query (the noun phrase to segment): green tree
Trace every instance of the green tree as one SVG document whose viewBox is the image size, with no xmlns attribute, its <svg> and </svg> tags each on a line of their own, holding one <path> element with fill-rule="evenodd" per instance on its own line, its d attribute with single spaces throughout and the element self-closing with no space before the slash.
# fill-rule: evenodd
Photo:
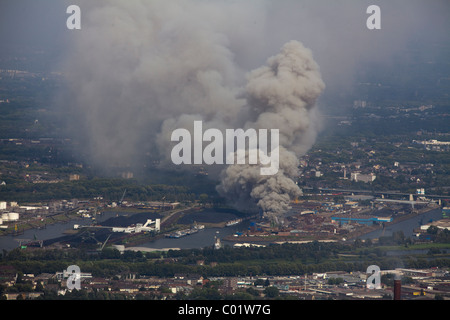
<svg viewBox="0 0 450 320">
<path fill-rule="evenodd" d="M 260 295 L 258 290 L 257 290 L 252 287 L 250 287 L 246 289 L 246 291 L 247 293 L 252 295 L 253 296 L 258 297 Z"/>
<path fill-rule="evenodd" d="M 208 194 L 204 193 L 203 193 L 199 195 L 199 200 L 202 205 L 206 205 L 208 203 L 209 199 L 209 198 Z"/>
<path fill-rule="evenodd" d="M 439 229 L 439 228 L 435 226 L 431 226 L 427 229 L 427 233 L 432 235 L 436 235 L 438 233 Z"/>
<path fill-rule="evenodd" d="M 264 293 L 267 297 L 271 298 L 275 298 L 279 296 L 279 289 L 273 286 L 271 286 L 264 289 Z"/>
<path fill-rule="evenodd" d="M 263 279 L 258 279 L 254 282 L 254 286 L 265 286 L 265 280 Z"/>
</svg>

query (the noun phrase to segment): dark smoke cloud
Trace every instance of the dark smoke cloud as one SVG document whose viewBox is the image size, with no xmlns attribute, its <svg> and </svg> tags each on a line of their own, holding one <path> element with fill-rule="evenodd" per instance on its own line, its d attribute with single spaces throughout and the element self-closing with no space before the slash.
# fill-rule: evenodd
<svg viewBox="0 0 450 320">
<path fill-rule="evenodd" d="M 269 59 L 266 66 L 260 67 L 249 74 L 246 88 L 247 96 L 252 112 L 256 115 L 256 120 L 247 122 L 246 127 L 260 129 L 277 128 L 280 133 L 280 160 L 281 168 L 275 176 L 260 176 L 258 168 L 250 165 L 233 165 L 224 170 L 218 190 L 230 200 L 238 199 L 237 203 L 245 208 L 255 204 L 272 220 L 278 220 L 288 208 L 292 198 L 301 195 L 301 191 L 293 180 L 298 176 L 298 157 L 304 155 L 314 142 L 316 133 L 315 118 L 311 115 L 317 99 L 324 88 L 318 66 L 313 59 L 311 51 L 307 49 L 298 41 L 291 41 L 284 45 L 279 54 Z"/>
<path fill-rule="evenodd" d="M 312 53 L 299 42 L 292 41 L 283 46 L 280 53 L 267 61 L 267 65 L 250 72 L 245 80 L 245 71 L 236 63 L 230 44 L 230 32 L 239 26 L 248 25 L 247 33 L 257 34 L 255 28 L 247 22 L 259 17 L 265 6 L 252 2 L 246 9 L 241 3 L 190 1 L 157 2 L 153 1 L 107 1 L 90 4 L 84 19 L 82 35 L 76 40 L 73 53 L 67 65 L 68 83 L 74 95 L 74 105 L 83 122 L 89 150 L 95 163 L 105 166 L 128 166 L 140 161 L 140 147 L 149 142 L 150 150 L 157 152 L 163 160 L 167 160 L 171 150 L 170 135 L 176 128 L 192 128 L 194 119 L 204 121 L 205 127 L 222 129 L 231 128 L 280 129 L 280 170 L 274 177 L 261 178 L 256 166 L 234 165 L 222 171 L 219 192 L 233 202 L 247 209 L 257 206 L 273 218 L 280 215 L 289 207 L 290 198 L 302 193 L 292 179 L 297 176 L 297 156 L 305 153 L 313 143 L 316 132 L 311 113 L 317 98 L 324 87 L 317 64 L 313 60 Z M 239 20 L 235 26 L 223 18 L 224 12 Z M 233 198 L 236 191 L 244 201 Z"/>
</svg>

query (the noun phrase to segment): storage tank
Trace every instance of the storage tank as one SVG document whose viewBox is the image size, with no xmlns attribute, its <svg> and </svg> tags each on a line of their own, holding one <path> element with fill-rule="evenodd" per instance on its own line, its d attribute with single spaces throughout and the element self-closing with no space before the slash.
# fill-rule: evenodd
<svg viewBox="0 0 450 320">
<path fill-rule="evenodd" d="M 10 212 L 9 214 L 8 212 L 8 220 L 11 221 L 18 221 L 19 219 L 19 213 L 14 212 Z"/>
<path fill-rule="evenodd" d="M 4 213 L 1 215 L 1 219 L 5 222 L 9 220 L 8 213 Z"/>
<path fill-rule="evenodd" d="M 0 225 L 4 224 L 3 223 L 3 219 L 0 218 Z"/>
</svg>

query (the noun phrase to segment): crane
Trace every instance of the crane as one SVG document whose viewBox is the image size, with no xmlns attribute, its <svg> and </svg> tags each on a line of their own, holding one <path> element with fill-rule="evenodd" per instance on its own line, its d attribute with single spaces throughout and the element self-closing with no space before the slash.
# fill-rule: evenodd
<svg viewBox="0 0 450 320">
<path fill-rule="evenodd" d="M 164 196 L 163 195 L 162 202 L 163 202 L 162 211 L 165 211 L 165 201 L 166 197 Z"/>
<path fill-rule="evenodd" d="M 106 244 L 112 234 L 113 233 L 109 234 L 107 238 L 101 247 L 100 251 L 102 251 Z"/>
<path fill-rule="evenodd" d="M 119 205 L 123 203 L 122 202 L 126 193 L 127 189 L 125 189 L 119 202 Z"/>
</svg>

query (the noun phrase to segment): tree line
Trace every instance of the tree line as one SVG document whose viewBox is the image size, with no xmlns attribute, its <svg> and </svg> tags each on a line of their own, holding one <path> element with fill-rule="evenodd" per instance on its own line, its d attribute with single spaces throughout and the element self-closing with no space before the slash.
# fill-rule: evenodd
<svg viewBox="0 0 450 320">
<path fill-rule="evenodd" d="M 119 201 L 126 189 L 126 199 L 134 201 L 150 201 L 161 200 L 164 196 L 167 201 L 194 201 L 198 196 L 194 191 L 187 187 L 183 186 L 157 184 L 155 185 L 145 185 L 137 182 L 124 179 L 117 179 L 95 178 L 95 179 L 72 181 L 67 181 L 53 184 L 47 183 L 40 183 L 36 184 L 23 182 L 24 183 L 8 184 L 2 187 L 2 199 L 6 201 L 25 201 L 29 202 L 46 200 L 51 199 L 70 199 L 74 198 L 83 199 L 87 199 L 102 196 L 105 200 L 114 201 Z"/>
<path fill-rule="evenodd" d="M 27 252 L 19 249 L 3 252 L 0 265 L 11 265 L 21 272 L 34 274 L 62 272 L 70 265 L 75 264 L 79 266 L 83 272 L 90 272 L 96 277 L 113 277 L 119 274 L 135 273 L 142 276 L 152 276 L 168 278 L 180 273 L 187 274 L 199 274 L 205 277 L 224 277 L 259 275 L 273 276 L 278 275 L 300 275 L 333 271 L 360 271 L 365 272 L 368 266 L 372 264 L 378 265 L 382 270 L 393 269 L 400 267 L 412 268 L 447 267 L 450 263 L 450 258 L 429 255 L 426 259 L 421 257 L 409 256 L 403 258 L 387 256 L 381 252 L 377 254 L 371 251 L 363 252 L 351 259 L 343 259 L 337 255 L 341 252 L 354 252 L 355 246 L 346 244 L 313 242 L 308 244 L 293 244 L 275 245 L 259 248 L 235 248 L 227 247 L 216 250 L 211 248 L 179 250 L 173 250 L 166 252 L 155 252 L 147 253 L 127 251 L 122 254 L 115 249 L 105 249 L 101 252 L 90 253 L 80 250 L 40 250 Z"/>
</svg>

